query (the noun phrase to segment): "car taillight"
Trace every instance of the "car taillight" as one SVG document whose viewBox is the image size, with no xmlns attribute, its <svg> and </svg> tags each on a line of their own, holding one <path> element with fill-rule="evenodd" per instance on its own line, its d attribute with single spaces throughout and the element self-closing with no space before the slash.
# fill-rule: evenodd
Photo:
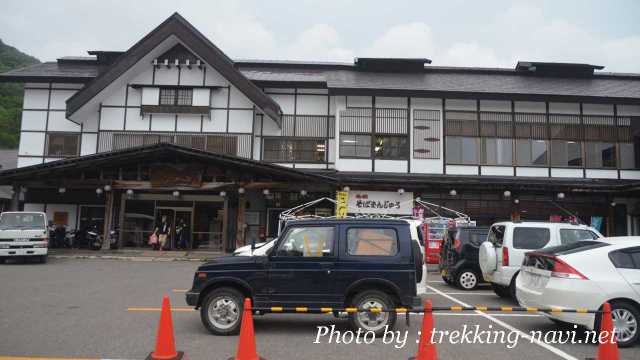
<svg viewBox="0 0 640 360">
<path fill-rule="evenodd" d="M 503 246 L 502 249 L 502 266 L 509 266 L 509 254 L 508 247 Z"/>
<path fill-rule="evenodd" d="M 555 257 L 551 258 L 554 263 L 553 271 L 551 273 L 551 277 L 570 279 L 588 280 L 588 278 L 579 272 L 574 268 L 561 260 Z"/>
</svg>

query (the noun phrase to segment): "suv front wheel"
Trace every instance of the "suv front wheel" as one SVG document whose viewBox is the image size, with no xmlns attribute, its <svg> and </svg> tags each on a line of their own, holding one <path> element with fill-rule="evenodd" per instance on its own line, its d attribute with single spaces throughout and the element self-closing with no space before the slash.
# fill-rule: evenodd
<svg viewBox="0 0 640 360">
<path fill-rule="evenodd" d="M 208 293 L 202 301 L 202 305 L 200 310 L 201 314 L 201 319 L 207 330 L 216 335 L 235 335 L 239 333 L 241 322 L 243 307 L 243 295 L 238 291 L 232 288 L 226 287 L 215 289 Z"/>
<path fill-rule="evenodd" d="M 387 325 L 391 330 L 394 326 L 396 321 L 396 312 L 382 312 L 378 313 L 370 312 L 362 312 L 360 313 L 351 314 L 350 319 L 351 326 L 355 331 L 359 328 L 365 331 L 369 331 L 373 332 L 377 335 L 381 335 Z M 351 306 L 361 309 L 377 308 L 392 309 L 396 306 L 391 296 L 383 292 L 376 290 L 367 290 L 356 295 L 351 302 Z"/>
</svg>

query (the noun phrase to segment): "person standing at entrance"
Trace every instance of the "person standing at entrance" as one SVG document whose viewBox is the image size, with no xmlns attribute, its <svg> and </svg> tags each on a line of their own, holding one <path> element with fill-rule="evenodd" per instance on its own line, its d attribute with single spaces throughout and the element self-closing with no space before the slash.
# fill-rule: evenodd
<svg viewBox="0 0 640 360">
<path fill-rule="evenodd" d="M 170 226 L 167 220 L 167 216 L 162 214 L 160 226 L 156 227 L 155 231 L 158 235 L 159 250 L 161 251 L 164 250 L 168 237 L 170 230 Z"/>
<path fill-rule="evenodd" d="M 176 227 L 176 236 L 178 247 L 178 248 L 186 250 L 188 246 L 187 241 L 188 232 L 188 228 L 184 220 L 185 219 L 180 219 L 177 224 Z"/>
</svg>

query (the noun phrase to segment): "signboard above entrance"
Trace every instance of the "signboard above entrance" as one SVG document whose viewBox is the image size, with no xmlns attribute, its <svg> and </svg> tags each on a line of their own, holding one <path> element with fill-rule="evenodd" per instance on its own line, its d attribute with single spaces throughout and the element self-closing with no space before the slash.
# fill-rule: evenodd
<svg viewBox="0 0 640 360">
<path fill-rule="evenodd" d="M 150 167 L 150 178 L 152 187 L 172 187 L 179 186 L 199 188 L 202 184 L 202 167 L 200 166 L 187 164 L 156 164 Z"/>
<path fill-rule="evenodd" d="M 358 190 L 349 190 L 348 209 L 348 213 L 361 214 L 374 214 L 397 215 L 411 215 L 413 210 L 413 192 L 407 192 L 402 193 L 394 192 L 374 191 Z"/>
</svg>

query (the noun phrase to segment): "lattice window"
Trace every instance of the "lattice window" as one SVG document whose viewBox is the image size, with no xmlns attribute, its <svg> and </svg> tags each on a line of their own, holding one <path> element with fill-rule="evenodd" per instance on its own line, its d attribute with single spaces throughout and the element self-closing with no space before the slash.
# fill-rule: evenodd
<svg viewBox="0 0 640 360">
<path fill-rule="evenodd" d="M 413 154 L 414 158 L 433 159 L 439 159 L 440 157 L 441 138 L 440 121 L 440 112 L 436 110 L 425 110 L 415 109 L 413 113 Z"/>
<path fill-rule="evenodd" d="M 474 111 L 446 111 L 446 136 L 478 136 L 478 113 Z"/>
<path fill-rule="evenodd" d="M 47 156 L 64 157 L 75 156 L 79 155 L 80 134 L 63 134 L 49 133 L 47 140 Z"/>
</svg>

